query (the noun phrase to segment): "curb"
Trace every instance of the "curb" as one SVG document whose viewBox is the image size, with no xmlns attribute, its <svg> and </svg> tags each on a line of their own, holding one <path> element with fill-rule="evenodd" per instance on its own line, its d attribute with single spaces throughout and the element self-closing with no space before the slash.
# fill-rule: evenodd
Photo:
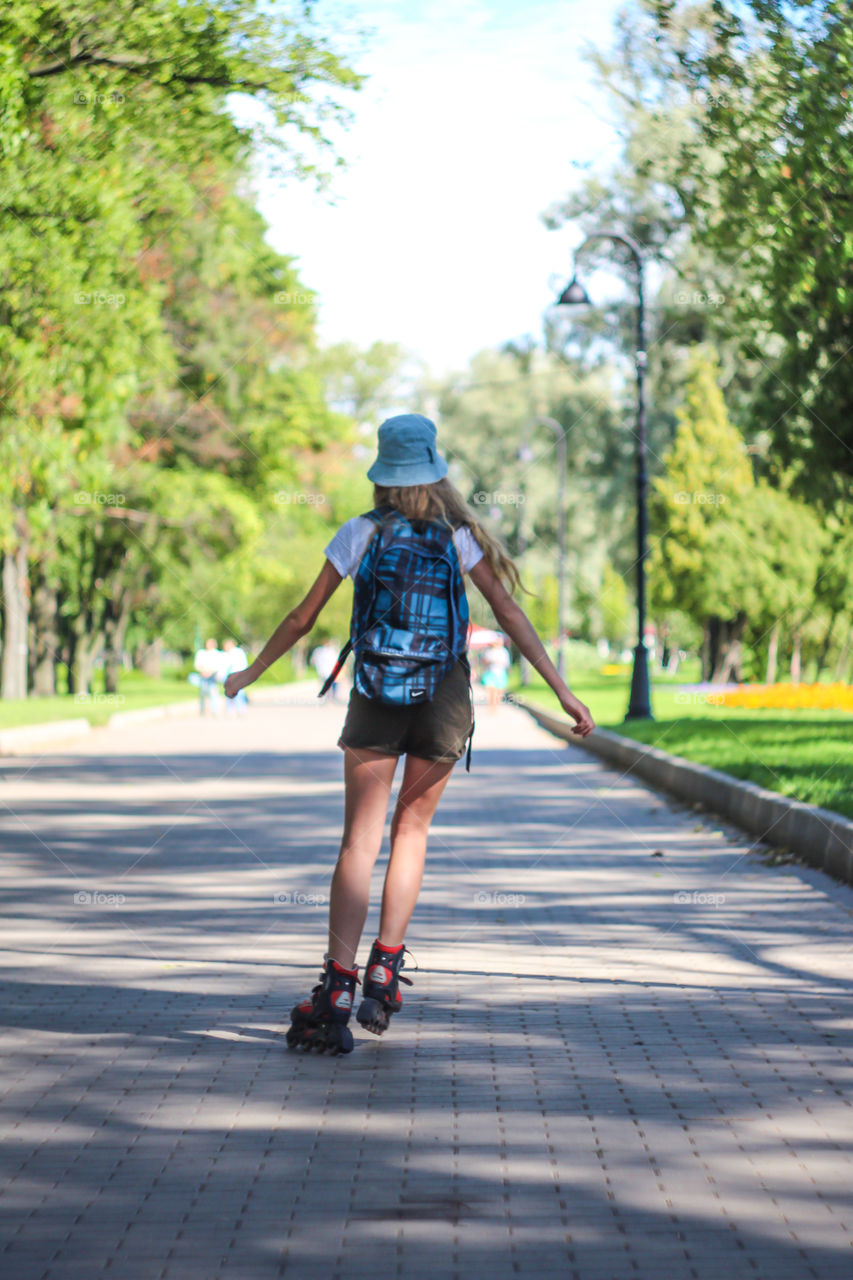
<svg viewBox="0 0 853 1280">
<path fill-rule="evenodd" d="M 691 804 L 702 806 L 727 818 L 762 842 L 792 851 L 810 865 L 848 884 L 853 884 L 853 821 L 835 812 L 784 797 L 778 793 L 732 777 L 708 766 L 692 762 L 645 744 L 637 743 L 614 732 L 598 728 L 586 739 L 578 739 L 571 732 L 567 720 L 560 719 L 514 696 L 512 701 L 552 734 L 629 772 Z"/>
<path fill-rule="evenodd" d="M 0 731 L 0 757 L 28 754 L 31 749 L 46 746 L 59 745 L 82 738 L 94 729 L 87 718 L 50 721 L 34 725 L 17 727 Z M 194 714 L 198 715 L 198 698 L 188 698 L 177 702 L 113 713 L 99 729 L 121 729 L 163 718 Z M 306 687 L 315 685 L 314 680 L 280 685 L 266 686 L 254 692 L 252 700 L 260 704 L 275 702 L 282 695 L 282 691 L 291 691 L 301 684 Z"/>
<path fill-rule="evenodd" d="M 0 732 L 0 756 L 10 756 L 28 753 L 31 748 L 47 744 L 60 743 L 76 739 L 88 734 L 92 727 L 87 718 L 76 718 L 8 729 Z"/>
<path fill-rule="evenodd" d="M 87 736 L 94 728 L 87 718 L 70 718 L 0 731 L 0 756 L 27 754 L 33 747 L 59 745 Z M 140 723 L 165 717 L 186 714 L 188 709 L 197 712 L 197 703 L 194 699 L 112 714 L 98 729 L 126 728 Z"/>
<path fill-rule="evenodd" d="M 191 712 L 198 714 L 198 699 L 187 699 L 172 703 L 115 713 L 110 716 L 103 727 L 110 729 L 118 729 L 162 718 L 185 715 Z"/>
</svg>

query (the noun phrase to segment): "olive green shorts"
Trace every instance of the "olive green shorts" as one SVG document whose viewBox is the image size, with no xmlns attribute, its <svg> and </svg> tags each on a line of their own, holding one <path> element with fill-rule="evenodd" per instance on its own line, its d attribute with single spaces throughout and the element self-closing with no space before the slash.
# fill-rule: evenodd
<svg viewBox="0 0 853 1280">
<path fill-rule="evenodd" d="M 351 690 L 345 722 L 337 745 L 342 748 L 362 748 L 390 754 L 408 754 L 433 761 L 446 762 L 457 761 L 463 754 L 474 722 L 469 663 L 463 654 L 437 687 L 434 697 L 430 702 L 402 707 L 387 705 L 363 696 L 355 688 Z"/>
</svg>

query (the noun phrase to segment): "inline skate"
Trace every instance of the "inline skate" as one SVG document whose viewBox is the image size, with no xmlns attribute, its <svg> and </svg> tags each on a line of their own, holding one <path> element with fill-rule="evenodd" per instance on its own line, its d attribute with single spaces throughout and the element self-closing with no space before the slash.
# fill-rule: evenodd
<svg viewBox="0 0 853 1280">
<path fill-rule="evenodd" d="M 411 980 L 400 972 L 404 965 L 404 954 L 408 950 L 403 944 L 393 947 L 383 945 L 378 938 L 373 944 L 362 981 L 363 998 L 357 1013 L 357 1021 L 373 1034 L 382 1035 L 389 1025 L 390 1017 L 400 1009 L 403 1003 L 399 988 L 401 982 L 411 986 Z"/>
<path fill-rule="evenodd" d="M 321 1053 L 327 1051 L 333 1055 L 345 1054 L 352 1051 L 354 1044 L 352 1033 L 348 1026 L 357 981 L 358 965 L 348 971 L 328 954 L 324 958 L 324 964 L 319 983 L 305 999 L 295 1006 L 291 1012 L 291 1025 L 286 1034 L 287 1048 L 315 1049 Z"/>
</svg>

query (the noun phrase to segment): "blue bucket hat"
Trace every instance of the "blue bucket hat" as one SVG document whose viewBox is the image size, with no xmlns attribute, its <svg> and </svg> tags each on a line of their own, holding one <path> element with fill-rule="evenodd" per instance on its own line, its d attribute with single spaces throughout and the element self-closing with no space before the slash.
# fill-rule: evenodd
<svg viewBox="0 0 853 1280">
<path fill-rule="evenodd" d="M 420 414 L 402 414 L 386 419 L 378 429 L 378 456 L 367 473 L 367 478 L 380 486 L 389 487 L 404 487 L 435 483 L 448 473 L 448 464 L 436 449 L 436 427 L 432 421 Z"/>
</svg>

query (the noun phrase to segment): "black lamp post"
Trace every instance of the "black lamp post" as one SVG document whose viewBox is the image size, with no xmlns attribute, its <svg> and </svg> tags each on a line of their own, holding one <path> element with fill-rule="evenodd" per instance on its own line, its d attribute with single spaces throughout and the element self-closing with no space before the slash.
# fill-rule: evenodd
<svg viewBox="0 0 853 1280">
<path fill-rule="evenodd" d="M 648 654 L 645 643 L 645 563 L 647 555 L 647 513 L 646 509 L 647 477 L 645 378 L 647 359 L 645 340 L 644 263 L 642 249 L 632 237 L 619 232 L 603 231 L 589 235 L 576 252 L 576 257 L 592 240 L 602 238 L 623 244 L 629 249 L 635 262 L 637 274 L 637 332 L 636 347 L 637 421 L 636 438 L 637 554 L 636 566 L 638 643 L 635 648 L 629 704 L 625 719 L 652 718 L 648 664 Z M 586 291 L 577 280 L 576 273 L 557 301 L 558 306 L 582 305 L 591 303 Z"/>
</svg>

